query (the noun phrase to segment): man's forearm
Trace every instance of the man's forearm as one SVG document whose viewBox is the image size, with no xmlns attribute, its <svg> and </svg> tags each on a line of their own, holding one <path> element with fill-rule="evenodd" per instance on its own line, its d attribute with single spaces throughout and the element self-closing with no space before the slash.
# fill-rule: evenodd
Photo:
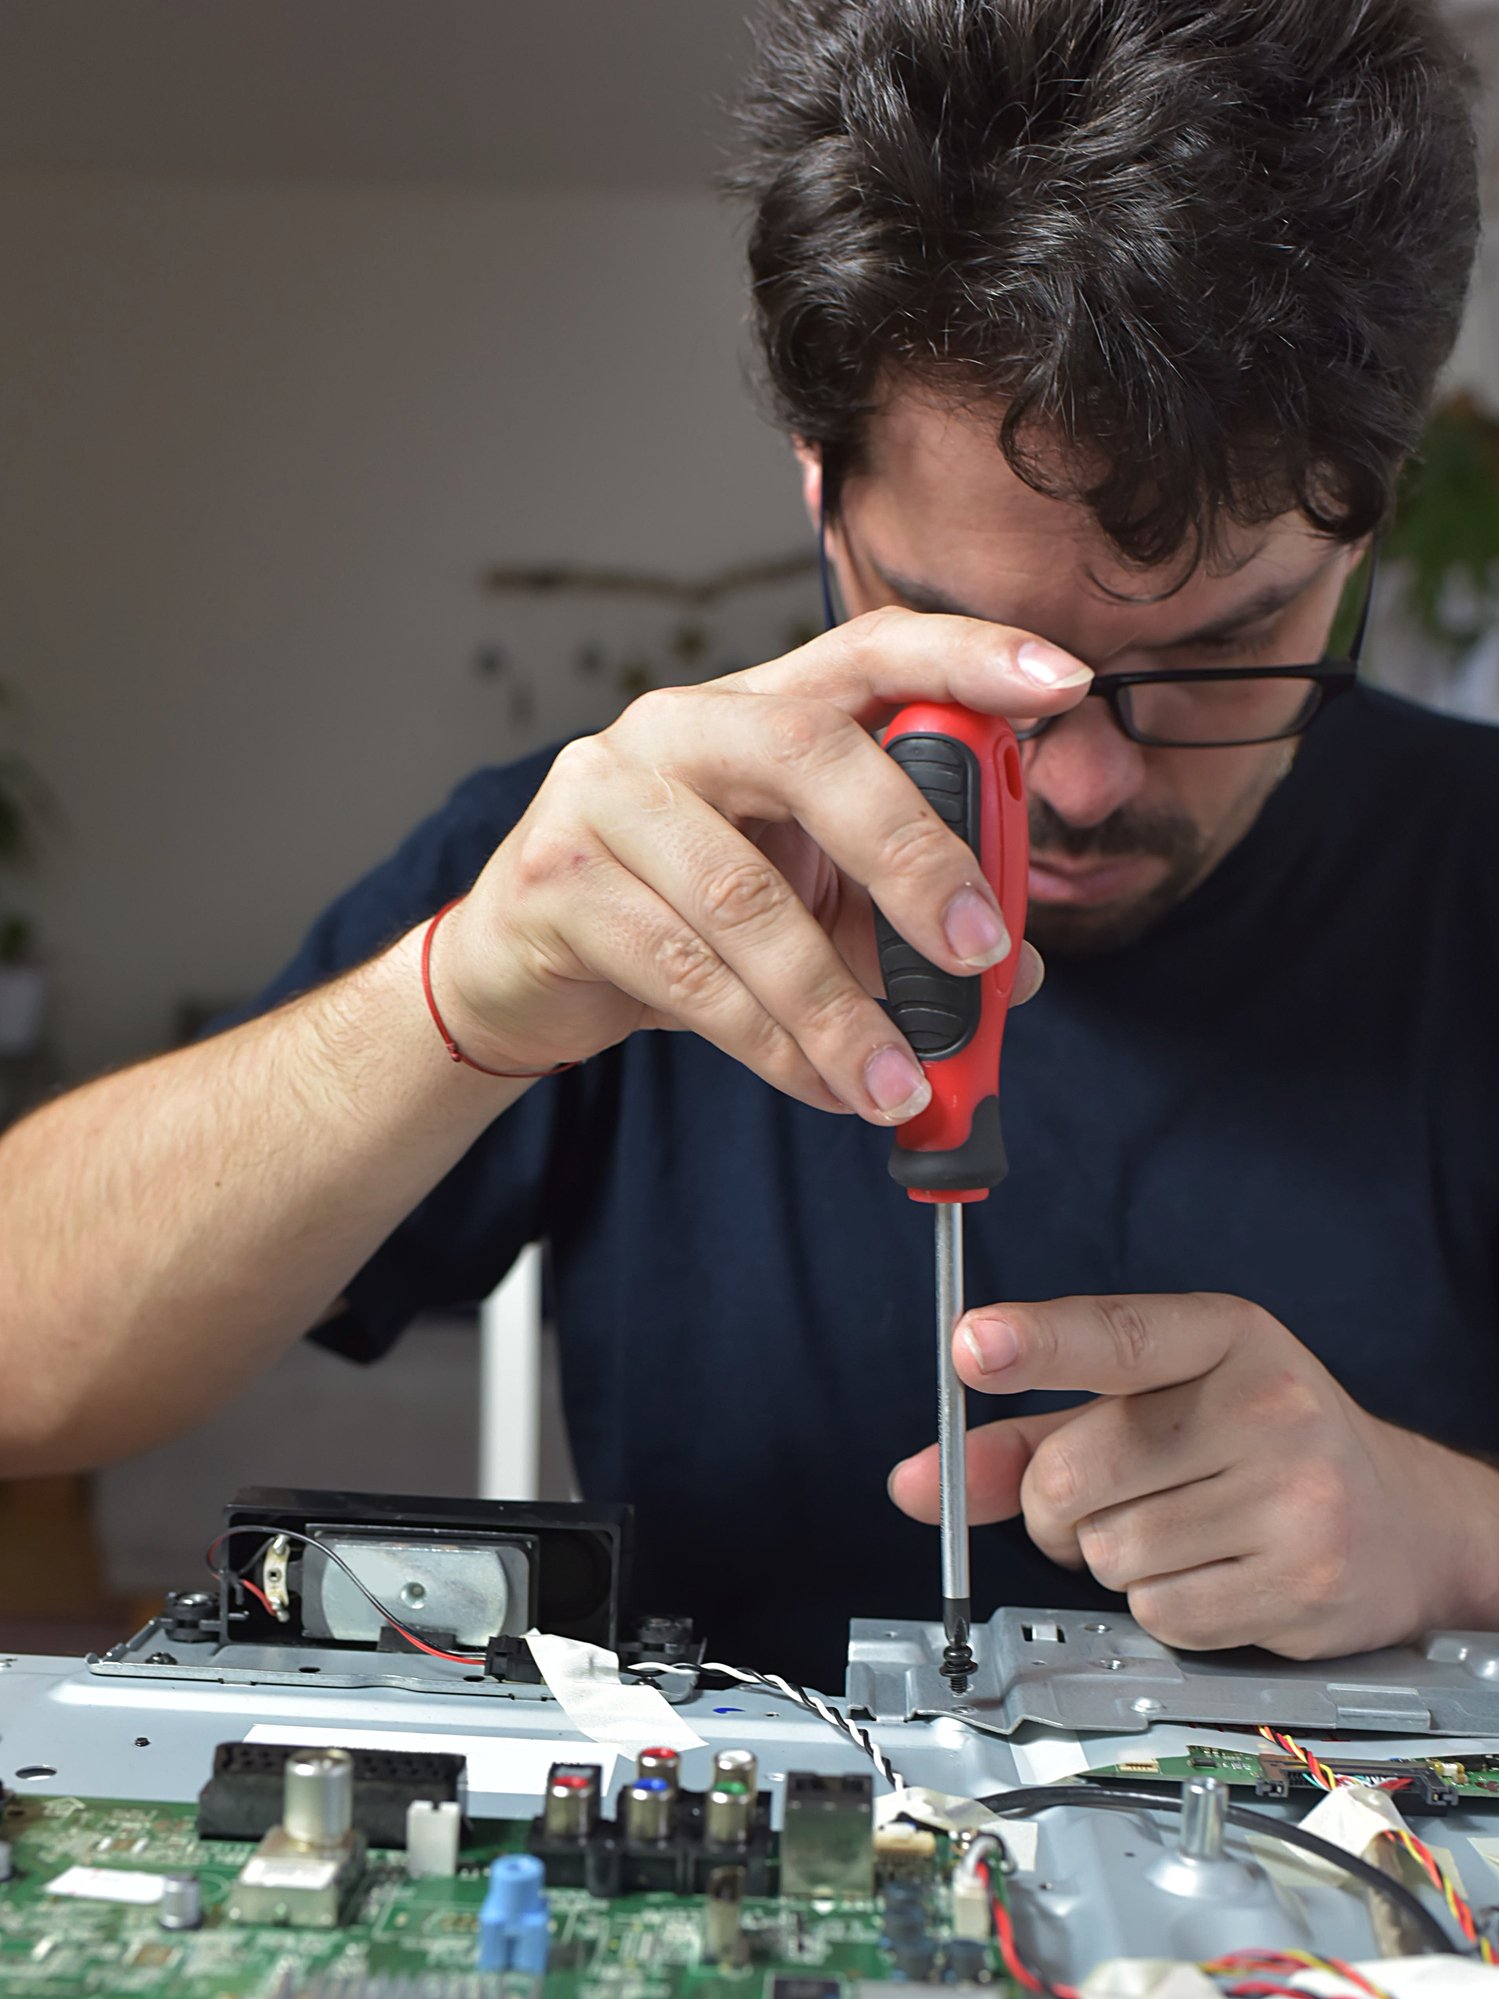
<svg viewBox="0 0 1499 1999">
<path fill-rule="evenodd" d="M 210 1413 L 324 1315 L 368 1256 L 527 1084 L 486 1078 L 447 1061 L 421 998 L 416 934 L 334 984 L 216 1039 L 100 1080 L 35 1113 L 0 1141 L 0 1476 L 78 1467 L 142 1447 Z"/>
</svg>

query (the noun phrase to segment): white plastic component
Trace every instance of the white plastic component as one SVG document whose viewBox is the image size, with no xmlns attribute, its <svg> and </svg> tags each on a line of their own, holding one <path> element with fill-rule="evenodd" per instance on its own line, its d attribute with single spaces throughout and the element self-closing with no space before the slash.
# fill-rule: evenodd
<svg viewBox="0 0 1499 1999">
<path fill-rule="evenodd" d="M 104 1869 L 80 1865 L 69 1868 L 48 1883 L 47 1894 L 108 1902 L 150 1905 L 159 1901 L 165 1884 L 165 1876 L 157 1873 Z"/>
<path fill-rule="evenodd" d="M 1499 1986 L 1499 1969 L 1470 1959 L 1444 1954 L 1398 1959 L 1382 1958 L 1355 1963 L 1353 1969 L 1395 1999 L 1492 1999 Z M 1219 1989 L 1193 1964 L 1161 1959 L 1115 1959 L 1103 1962 L 1089 1973 L 1082 1986 L 1083 1999 L 1210 1999 L 1218 1999 Z M 1351 1987 L 1341 1974 L 1308 1969 L 1289 1974 L 1286 1982 L 1314 1999 L 1345 1999 Z"/>
<path fill-rule="evenodd" d="M 1084 1999 L 1211 1999 L 1218 1999 L 1218 1988 L 1195 1964 L 1166 1959 L 1112 1959 L 1099 1964 L 1088 1975 L 1081 1988 Z"/>
<path fill-rule="evenodd" d="M 876 1828 L 899 1822 L 903 1815 L 950 1833 L 990 1831 L 1002 1838 L 1016 1872 L 1033 1872 L 1038 1848 L 1040 1826 L 1036 1820 L 1000 1819 L 976 1801 L 922 1787 L 906 1787 L 875 1799 Z"/>
<path fill-rule="evenodd" d="M 993 1929 L 989 1896 L 984 1884 L 977 1874 L 959 1874 L 954 1877 L 951 1887 L 951 1907 L 953 1934 L 959 1939 L 983 1942 L 988 1940 Z"/>
<path fill-rule="evenodd" d="M 406 1870 L 409 1878 L 451 1878 L 457 1873 L 460 1827 L 460 1809 L 455 1801 L 413 1800 L 408 1806 L 406 1822 L 407 1846 Z"/>
</svg>

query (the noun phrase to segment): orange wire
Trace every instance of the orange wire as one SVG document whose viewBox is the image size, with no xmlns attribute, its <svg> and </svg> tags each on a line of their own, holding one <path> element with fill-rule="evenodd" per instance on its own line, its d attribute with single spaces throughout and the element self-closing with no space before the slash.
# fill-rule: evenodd
<svg viewBox="0 0 1499 1999">
<path fill-rule="evenodd" d="M 1466 1940 L 1477 1944 L 1481 1958 L 1488 1963 L 1499 1963 L 1499 1957 L 1487 1938 L 1480 1937 L 1471 1906 L 1448 1877 L 1429 1848 L 1404 1826 L 1383 1828 L 1378 1837 L 1394 1838 L 1411 1853 L 1440 1894 Z M 1320 1788 L 1331 1791 L 1341 1786 L 1356 1787 L 1360 1780 L 1356 1777 L 1338 1773 L 1291 1737 L 1262 1724 L 1258 1732 L 1302 1765 Z"/>
</svg>

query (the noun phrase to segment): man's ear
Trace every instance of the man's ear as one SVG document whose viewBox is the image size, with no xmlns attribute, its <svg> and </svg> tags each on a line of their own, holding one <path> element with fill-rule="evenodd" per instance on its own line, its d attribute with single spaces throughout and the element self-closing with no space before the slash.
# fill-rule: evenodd
<svg viewBox="0 0 1499 1999">
<path fill-rule="evenodd" d="M 793 446 L 800 470 L 804 504 L 812 527 L 816 529 L 820 522 L 822 499 L 822 462 L 820 449 L 800 437 L 794 437 Z"/>
</svg>

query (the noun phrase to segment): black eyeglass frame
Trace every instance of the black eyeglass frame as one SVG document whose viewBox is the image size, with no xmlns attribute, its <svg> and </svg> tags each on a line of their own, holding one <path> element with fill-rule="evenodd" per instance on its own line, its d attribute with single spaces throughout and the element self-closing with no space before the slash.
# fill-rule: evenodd
<svg viewBox="0 0 1499 1999">
<path fill-rule="evenodd" d="M 1318 662 L 1267 667 L 1243 667 L 1158 669 L 1095 675 L 1086 695 L 1107 700 L 1114 723 L 1127 738 L 1145 747 L 1199 749 L 1252 747 L 1299 738 L 1328 706 L 1356 686 L 1371 615 L 1380 548 L 1376 537 L 1369 550 L 1363 600 L 1355 631 L 1346 656 L 1325 656 Z M 1223 684 L 1299 679 L 1313 683 L 1307 706 L 1290 725 L 1268 735 L 1182 742 L 1139 729 L 1129 715 L 1124 697 L 1139 686 Z M 818 523 L 819 567 L 826 629 L 832 630 L 840 621 L 835 614 L 826 544 L 826 520 L 823 514 Z M 1013 732 L 1019 742 L 1035 741 L 1061 717 L 1052 715 Z"/>
</svg>

